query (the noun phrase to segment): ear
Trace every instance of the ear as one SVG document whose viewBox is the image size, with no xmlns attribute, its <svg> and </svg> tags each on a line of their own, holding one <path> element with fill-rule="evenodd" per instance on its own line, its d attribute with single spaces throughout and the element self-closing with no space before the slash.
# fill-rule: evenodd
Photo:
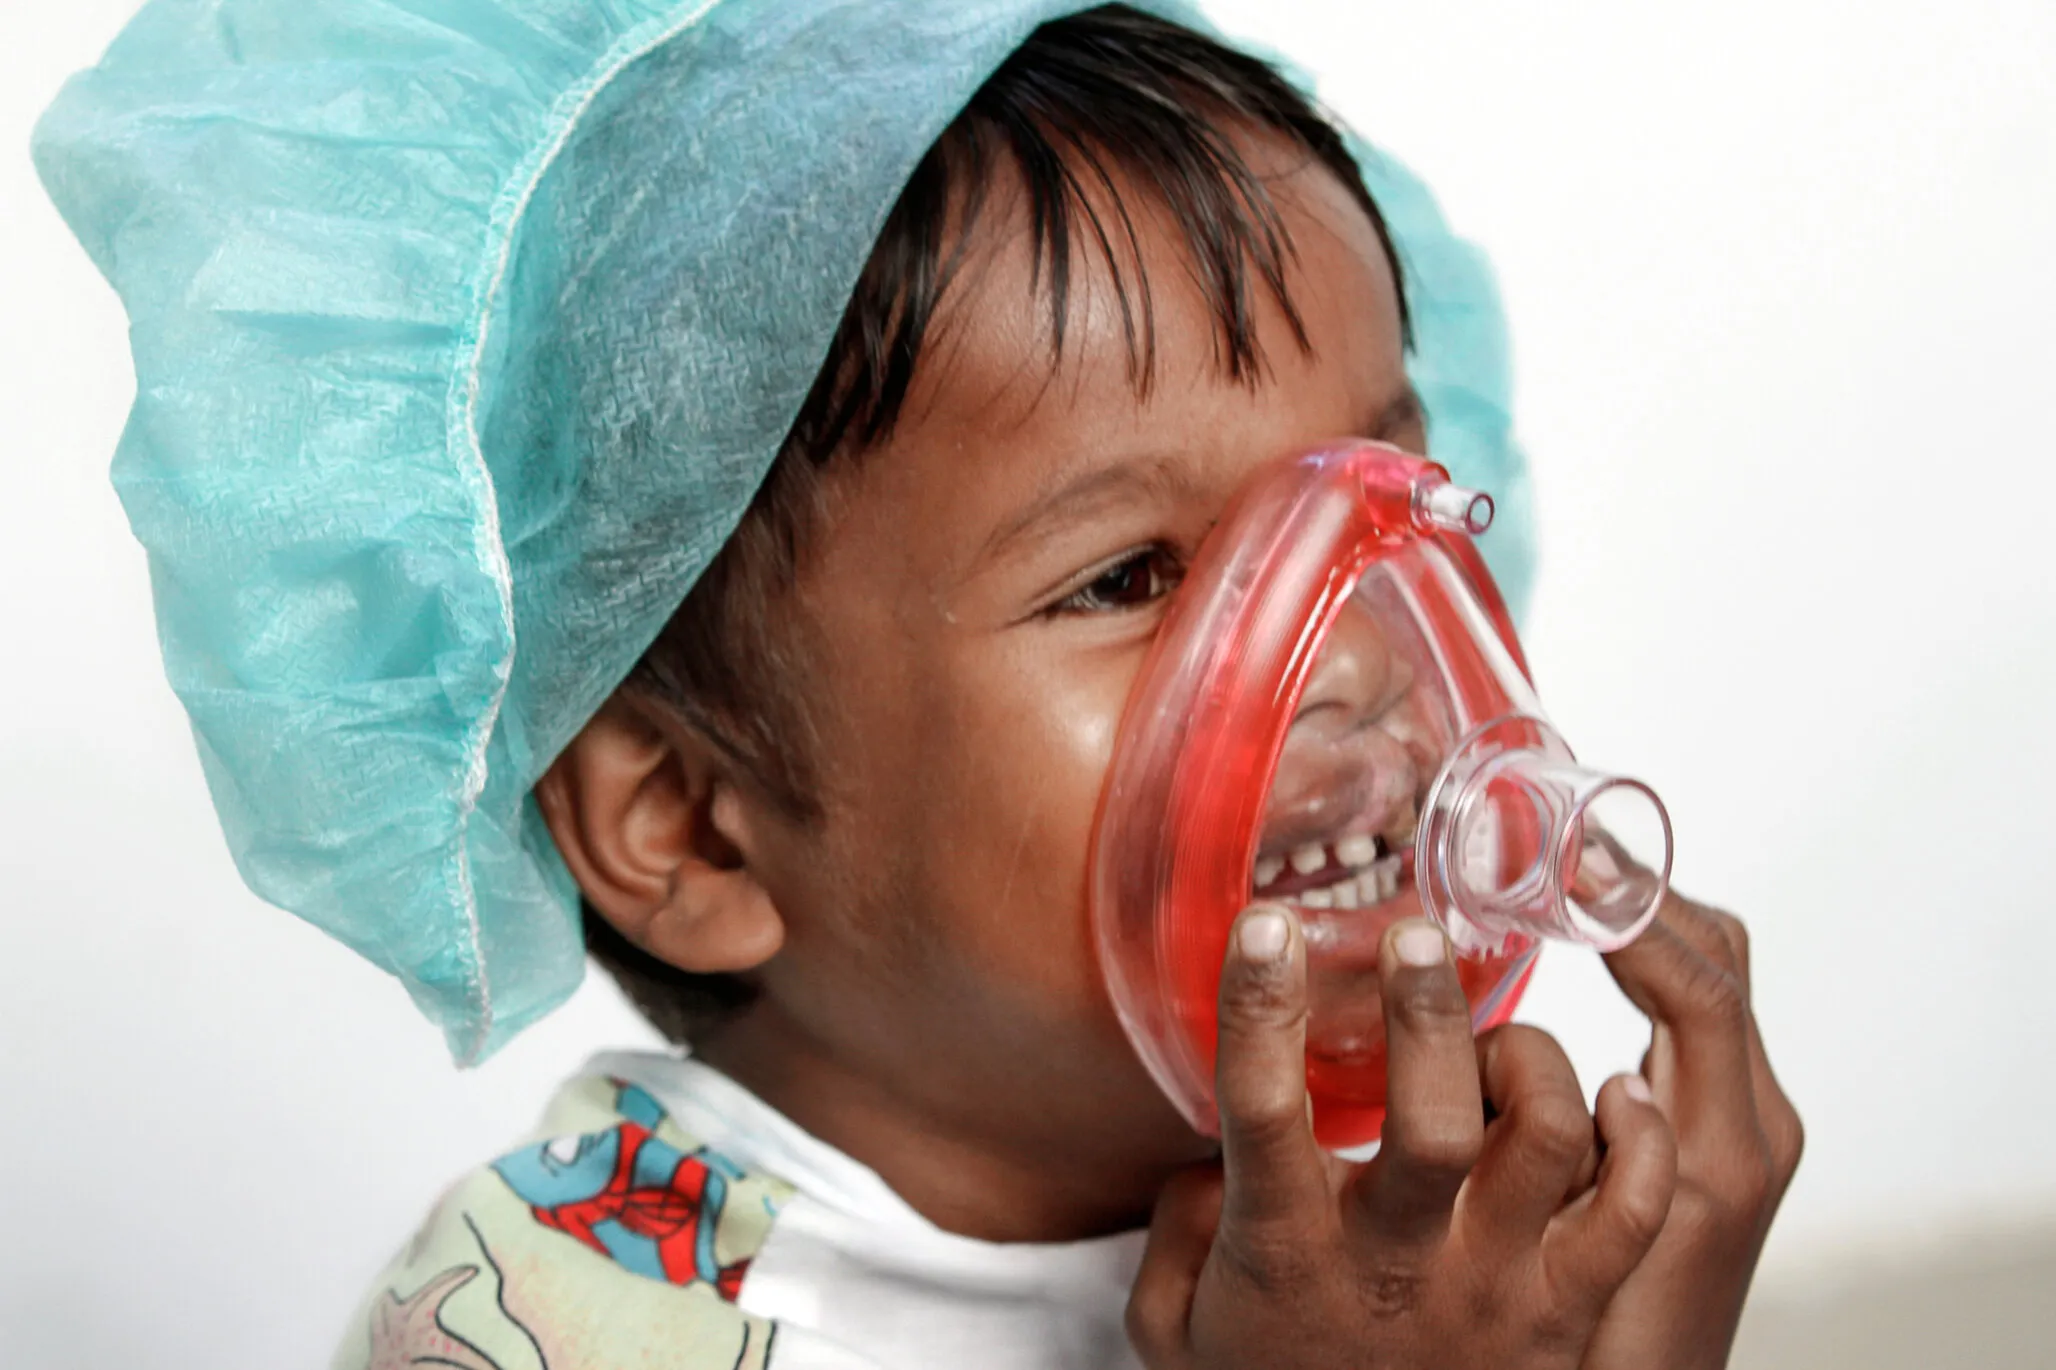
<svg viewBox="0 0 2056 1370">
<path fill-rule="evenodd" d="M 617 695 L 579 734 L 536 786 L 537 800 L 562 857 L 593 908 L 634 945 L 674 967 L 693 973 L 733 973 L 758 967 L 778 951 L 785 937 L 784 921 L 751 865 L 755 814 L 726 757 L 698 734 Z"/>
</svg>

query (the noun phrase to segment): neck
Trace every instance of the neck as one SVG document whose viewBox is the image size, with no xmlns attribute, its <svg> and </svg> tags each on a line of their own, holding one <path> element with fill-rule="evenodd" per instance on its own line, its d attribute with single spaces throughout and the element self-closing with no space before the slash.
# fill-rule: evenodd
<svg viewBox="0 0 2056 1370">
<path fill-rule="evenodd" d="M 1212 1148 L 1171 1116 L 1169 1107 L 1149 1089 L 1141 1136 L 1162 1131 L 1177 1139 L 1162 1157 L 1137 1158 L 1133 1131 L 1121 1126 L 1121 1113 L 1137 1113 L 1131 1097 L 1126 1108 L 1086 1110 L 1099 1126 L 1023 1128 L 1019 1120 L 985 1119 L 943 1101 L 972 1097 L 969 1090 L 902 1090 L 817 1043 L 772 1006 L 761 1001 L 694 1043 L 694 1055 L 732 1077 L 814 1136 L 871 1168 L 914 1210 L 946 1232 L 993 1242 L 1060 1242 L 1086 1239 L 1146 1225 L 1157 1193 L 1176 1170 L 1207 1158 Z"/>
</svg>

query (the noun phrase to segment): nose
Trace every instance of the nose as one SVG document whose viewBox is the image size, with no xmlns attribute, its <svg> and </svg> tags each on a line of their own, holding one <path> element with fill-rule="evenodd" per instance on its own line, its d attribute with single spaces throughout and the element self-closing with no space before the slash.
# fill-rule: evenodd
<svg viewBox="0 0 2056 1370">
<path fill-rule="evenodd" d="M 1270 849 L 1331 837 L 1346 829 L 1377 834 L 1404 821 L 1411 810 L 1421 772 L 1409 751 L 1401 703 L 1412 686 L 1413 670 L 1380 617 L 1360 598 L 1352 596 L 1321 643 L 1281 755 L 1266 808 L 1265 843 Z"/>
<path fill-rule="evenodd" d="M 1306 726 L 1332 735 L 1353 730 L 1376 721 L 1405 694 L 1411 682 L 1411 669 L 1392 642 L 1386 627 L 1359 596 L 1350 597 L 1321 645 L 1292 726 L 1295 732 Z"/>
</svg>

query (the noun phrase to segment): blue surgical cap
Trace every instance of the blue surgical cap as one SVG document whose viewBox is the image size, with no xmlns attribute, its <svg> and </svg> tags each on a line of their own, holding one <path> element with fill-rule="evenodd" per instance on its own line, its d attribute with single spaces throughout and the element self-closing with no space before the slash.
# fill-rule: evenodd
<svg viewBox="0 0 2056 1370">
<path fill-rule="evenodd" d="M 189 713 L 212 794 L 239 870 L 258 895 L 317 924 L 400 979 L 464 1064 L 479 1061 L 573 992 L 585 965 L 576 889 L 529 795 L 544 769 L 626 676 L 738 523 L 807 396 L 871 246 L 915 164 L 997 66 L 1042 22 L 1090 6 L 1070 0 L 151 0 L 96 67 L 71 81 L 38 129 L 35 154 L 48 190 L 131 314 L 137 397 L 113 472 L 149 561 L 168 677 Z M 1501 501 L 1488 555 L 1518 603 L 1530 562 L 1525 470 L 1509 434 L 1507 351 L 1497 294 L 1479 252 L 1451 235 L 1426 190 L 1391 159 L 1355 148 L 1403 258 L 1418 336 L 1412 365 L 1441 461 Z M 1207 32 L 1197 12 L 1172 0 L 1136 0 L 1136 7 Z"/>
</svg>

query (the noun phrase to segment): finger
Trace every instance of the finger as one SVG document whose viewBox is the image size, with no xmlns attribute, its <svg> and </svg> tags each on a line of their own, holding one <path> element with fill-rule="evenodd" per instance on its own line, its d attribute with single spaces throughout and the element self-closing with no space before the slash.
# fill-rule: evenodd
<svg viewBox="0 0 2056 1370">
<path fill-rule="evenodd" d="M 1759 1124 L 1767 1144 L 1775 1191 L 1781 1196 L 1797 1168 L 1804 1145 L 1804 1129 L 1796 1109 L 1784 1091 L 1769 1060 L 1760 1024 L 1752 1003 L 1745 1014 L 1752 1069 L 1752 1086 Z M 1745 1000 L 1753 999 L 1751 945 L 1744 921 L 1729 914 L 1685 901 L 1687 906 L 1701 914 L 1715 926 L 1728 945 L 1740 979 Z"/>
<path fill-rule="evenodd" d="M 1608 1080 L 1599 1093 L 1595 1117 L 1605 1150 L 1595 1187 L 1568 1204 L 1543 1235 L 1543 1257 L 1552 1282 L 1562 1296 L 1592 1310 L 1602 1309 L 1651 1249 L 1667 1221 L 1677 1182 L 1678 1160 L 1673 1132 L 1639 1076 L 1627 1075 Z"/>
<path fill-rule="evenodd" d="M 1746 949 L 1739 944 L 1744 941 L 1739 922 L 1730 916 L 1686 898 L 1673 891 L 1667 894 L 1658 916 L 1705 957 L 1733 974 L 1743 986 L 1746 999 L 1748 986 Z"/>
<path fill-rule="evenodd" d="M 1209 1165 L 1176 1175 L 1158 1198 L 1142 1261 L 1125 1311 L 1128 1336 L 1146 1364 L 1159 1365 L 1172 1361 L 1185 1345 L 1194 1295 L 1220 1220 L 1223 1192 L 1222 1171 Z"/>
<path fill-rule="evenodd" d="M 1748 933 L 1742 921 L 1729 914 L 1678 896 L 1673 907 L 1664 910 L 1675 930 L 1706 957 L 1726 967 L 1737 980 L 1743 1002 L 1743 1028 L 1749 1052 L 1753 1093 L 1760 1111 L 1782 1096 L 1770 1065 L 1752 1003 L 1751 960 Z"/>
<path fill-rule="evenodd" d="M 1748 980 L 1746 937 L 1731 936 L 1729 931 L 1740 935 L 1741 924 L 1733 917 L 1684 898 L 1673 888 L 1667 888 L 1658 908 L 1656 921 L 1666 923 L 1709 959 L 1738 975 L 1746 989 Z M 1646 877 L 1653 875 L 1648 868 L 1608 834 L 1601 832 L 1596 835 L 1605 849 L 1620 867 Z"/>
<path fill-rule="evenodd" d="M 1706 1058 L 1732 1049 L 1715 1038 L 1732 1039 L 1733 1025 L 1722 1025 L 1723 1014 L 1669 1025 L 1657 1016 L 1652 1048 L 1642 1070 L 1678 1127 L 1679 1142 L 1695 1175 L 1710 1165 L 1757 1153 L 1767 1165 L 1770 1186 L 1780 1192 L 1795 1172 L 1804 1146 L 1804 1128 L 1773 1071 L 1749 997 L 1751 961 L 1748 934 L 1739 919 L 1673 895 L 1662 910 L 1657 925 L 1730 968 L 1740 1002 L 1737 1011 L 1748 1071 L 1748 1099 L 1738 1100 L 1730 1084 L 1715 1084 L 1716 1097 L 1708 1100 L 1697 1092 L 1711 1081 L 1723 1079 L 1731 1067 L 1719 1066 L 1720 1076 L 1705 1070 Z M 1610 956 L 1609 967 L 1633 1000 L 1638 995 Z M 1637 969 L 1631 956 L 1626 970 L 1632 975 Z"/>
<path fill-rule="evenodd" d="M 1774 1170 L 1788 1180 L 1797 1165 L 1804 1141 L 1803 1127 L 1770 1062 L 1759 1022 L 1752 1004 L 1744 1014 L 1752 1069 L 1752 1087 L 1760 1124 L 1767 1140 Z M 1752 998 L 1752 968 L 1750 938 L 1745 924 L 1733 915 L 1682 899 L 1683 925 L 1698 929 L 1694 941 L 1717 935 L 1724 945 L 1746 1001 Z"/>
<path fill-rule="evenodd" d="M 1746 1011 L 1744 1017 L 1759 1101 L 1777 1091 L 1754 1011 L 1750 943 L 1747 930 L 1740 918 L 1681 897 L 1670 912 L 1674 928 L 1706 956 L 1726 966 L 1738 981 Z"/>
<path fill-rule="evenodd" d="M 1796 1170 L 1804 1143 L 1804 1127 L 1770 1064 L 1759 1023 L 1752 1005 L 1750 939 L 1742 921 L 1727 913 L 1681 898 L 1673 915 L 1678 932 L 1698 948 L 1721 956 L 1738 980 L 1744 1002 L 1743 1022 L 1750 1065 L 1751 1093 L 1754 1115 L 1762 1142 L 1766 1173 L 1760 1178 L 1751 1175 L 1746 1166 L 1739 1168 L 1741 1192 L 1765 1191 L 1780 1196 Z M 1697 1172 L 1703 1158 L 1696 1134 L 1687 1133 L 1680 1136 L 1689 1172 Z M 1725 1159 L 1738 1159 L 1732 1152 Z"/>
<path fill-rule="evenodd" d="M 1278 905 L 1256 905 L 1245 911 L 1233 928 L 1220 991 L 1216 1086 L 1225 1173 L 1222 1233 L 1257 1249 L 1301 1239 L 1315 1217 L 1331 1211 L 1328 1173 L 1310 1126 L 1305 1082 L 1306 982 L 1303 938 L 1290 911 Z"/>
<path fill-rule="evenodd" d="M 1729 969 L 1702 954 L 1678 929 L 1673 918 L 1661 915 L 1637 941 L 1604 959 L 1626 996 L 1654 1022 L 1659 1050 L 1654 1051 L 1650 1079 L 1679 1133 L 1721 1148 L 1758 1144 L 1756 1104 L 1760 1048 L 1753 1044 L 1751 1014 L 1742 984 Z"/>
<path fill-rule="evenodd" d="M 1538 1029 L 1517 1025 L 1494 1030 L 1479 1042 L 1478 1057 L 1485 1097 L 1497 1116 L 1486 1129 L 1481 1157 L 1459 1199 L 1461 1218 L 1468 1232 L 1474 1222 L 1482 1232 L 1511 1239 L 1529 1239 L 1543 1230 L 1571 1197 L 1589 1187 L 1599 1165 L 1598 1137 L 1572 1065 L 1557 1041 Z"/>
<path fill-rule="evenodd" d="M 1433 1245 L 1446 1233 L 1456 1195 L 1479 1157 L 1484 1131 L 1484 1114 L 1469 1010 L 1441 931 L 1415 918 L 1389 928 L 1381 944 L 1379 968 L 1388 1048 L 1387 1116 L 1380 1153 L 1351 1183 L 1365 1231 L 1384 1245 Z"/>
</svg>

